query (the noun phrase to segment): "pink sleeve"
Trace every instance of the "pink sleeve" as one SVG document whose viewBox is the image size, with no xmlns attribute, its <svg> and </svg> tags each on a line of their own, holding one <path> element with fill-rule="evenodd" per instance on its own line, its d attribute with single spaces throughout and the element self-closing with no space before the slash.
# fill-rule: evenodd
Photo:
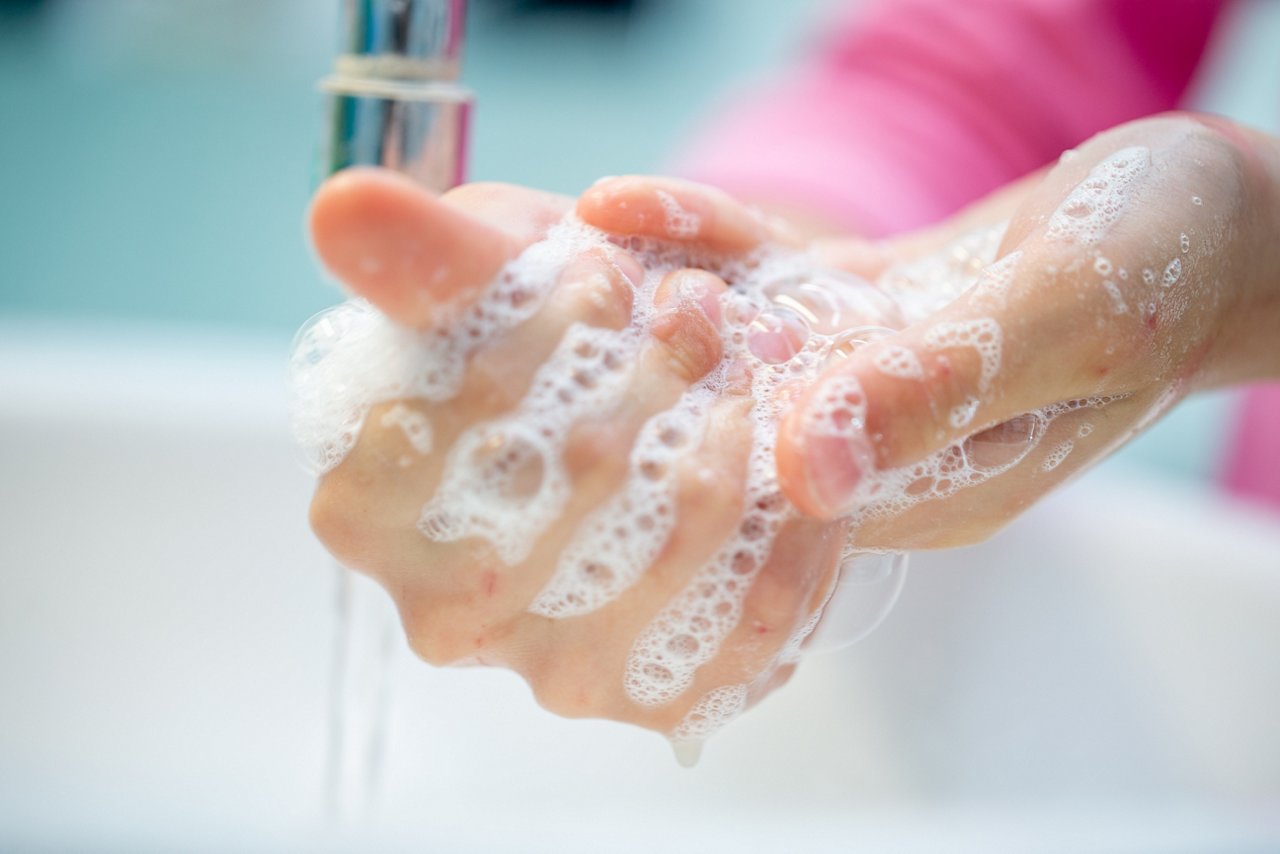
<svg viewBox="0 0 1280 854">
<path fill-rule="evenodd" d="M 865 234 L 880 236 L 924 225 L 1053 159 L 1063 150 L 1114 124 L 1177 106 L 1198 63 L 1222 0 L 884 0 L 839 18 L 810 57 L 783 82 L 744 95 L 698 137 L 678 163 L 678 171 L 754 200 L 775 202 L 818 213 Z"/>
</svg>

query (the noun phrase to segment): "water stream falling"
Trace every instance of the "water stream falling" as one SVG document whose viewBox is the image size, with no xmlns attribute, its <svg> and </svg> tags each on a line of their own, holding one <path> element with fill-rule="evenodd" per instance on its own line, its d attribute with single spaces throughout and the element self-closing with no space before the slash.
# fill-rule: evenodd
<svg viewBox="0 0 1280 854">
<path fill-rule="evenodd" d="M 390 727 L 391 694 L 394 688 L 392 674 L 401 642 L 397 616 L 384 591 L 372 581 L 335 563 L 335 627 L 332 650 L 326 791 L 327 811 L 331 820 L 341 824 L 357 824 L 370 819 L 376 810 L 384 776 Z"/>
</svg>

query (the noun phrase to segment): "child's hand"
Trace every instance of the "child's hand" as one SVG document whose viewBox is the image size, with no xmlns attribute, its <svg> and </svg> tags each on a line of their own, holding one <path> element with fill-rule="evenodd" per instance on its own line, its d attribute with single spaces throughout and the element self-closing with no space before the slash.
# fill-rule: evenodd
<svg viewBox="0 0 1280 854">
<path fill-rule="evenodd" d="M 1042 425 L 1019 415 L 1067 401 L 1082 401 L 1051 423 L 1033 453 L 1007 473 L 942 500 L 922 503 L 895 517 L 870 520 L 857 531 L 861 545 L 921 549 L 983 540 L 1064 479 L 1111 451 L 1159 416 L 1190 390 L 1280 374 L 1280 221 L 1276 177 L 1280 172 L 1276 141 L 1211 120 L 1174 115 L 1135 122 L 1092 139 L 1042 178 L 1022 183 L 1019 203 L 994 263 L 960 299 L 896 336 L 892 343 L 909 347 L 925 367 L 921 379 L 893 377 L 875 369 L 876 356 L 888 342 L 868 346 L 828 373 L 792 411 L 778 442 L 779 475 L 790 499 L 816 517 L 829 518 L 848 511 L 869 459 L 876 468 L 901 467 L 985 429 L 965 446 L 967 453 L 999 455 L 1005 442 L 1019 443 Z M 856 376 L 868 401 L 865 435 L 853 443 L 805 435 L 803 412 L 829 379 L 840 376 Z M 866 274 L 876 274 L 887 258 L 934 248 L 955 231 L 947 227 L 877 247 L 856 243 L 830 247 Z M 946 332 L 976 323 L 991 333 L 985 351 Z M 1008 194 L 991 208 L 1009 208 Z"/>
<path fill-rule="evenodd" d="M 706 432 L 678 467 L 677 524 L 666 546 L 638 582 L 607 606 L 581 616 L 554 620 L 528 611 L 581 520 L 618 488 L 641 426 L 719 362 L 722 281 L 701 270 L 676 271 L 659 290 L 660 313 L 622 409 L 573 428 L 565 457 L 573 492 L 564 514 L 520 564 L 509 567 L 477 540 L 436 543 L 418 531 L 419 513 L 439 485 L 444 453 L 415 456 L 393 407 L 405 405 L 430 417 L 438 449 L 447 449 L 464 430 L 512 408 L 572 321 L 616 329 L 628 323 L 639 264 L 622 249 L 593 250 L 572 262 L 539 313 L 471 358 L 460 395 L 442 406 L 403 400 L 374 408 L 353 452 L 322 480 L 312 511 L 315 530 L 340 559 L 377 577 L 395 597 L 413 647 L 428 661 L 498 663 L 523 673 L 544 705 L 562 714 L 611 717 L 670 732 L 702 696 L 727 686 L 747 685 L 748 704 L 767 693 L 790 673 L 789 657 L 778 654 L 828 592 L 847 523 L 821 521 L 855 510 L 868 469 L 898 469 L 951 446 L 961 463 L 1009 469 L 968 489 L 936 488 L 944 497 L 860 519 L 855 539 L 860 547 L 902 549 L 956 545 L 984 539 L 1069 475 L 1114 449 L 1192 389 L 1280 373 L 1280 265 L 1276 143 L 1179 117 L 1130 124 L 1093 140 L 1045 176 L 1034 176 L 942 227 L 886 244 L 831 240 L 822 248 L 830 260 L 872 278 L 887 266 L 944 248 L 964 229 L 1013 217 L 995 262 L 955 302 L 889 339 L 863 346 L 800 394 L 777 439 L 778 477 L 789 498 L 809 515 L 786 524 L 751 591 L 739 624 L 673 702 L 643 706 L 626 696 L 622 677 L 632 642 L 706 561 L 742 515 L 749 398 L 727 394 L 718 402 Z M 312 227 L 322 259 L 344 282 L 402 324 L 426 328 L 442 305 L 464 303 L 511 258 L 574 205 L 570 200 L 512 187 L 473 184 L 436 199 L 393 175 L 359 171 L 335 178 L 316 195 Z M 668 179 L 630 177 L 602 180 L 575 203 L 581 219 L 609 233 L 687 242 L 721 255 L 747 252 L 763 241 L 799 243 L 784 225 L 763 218 L 716 190 Z M 807 435 L 805 410 L 830 383 L 854 377 L 867 404 L 864 427 L 851 438 Z M 887 348 L 907 347 L 920 370 L 885 371 Z M 785 333 L 765 330 L 751 348 L 759 355 L 788 349 Z"/>
<path fill-rule="evenodd" d="M 489 544 L 476 538 L 437 543 L 419 531 L 420 512 L 438 490 L 448 450 L 465 430 L 515 407 L 572 322 L 618 330 L 630 320 L 633 285 L 643 273 L 627 251 L 594 249 L 571 261 L 538 313 L 472 356 L 459 395 L 441 405 L 415 400 L 390 401 L 369 411 L 357 443 L 343 461 L 322 478 L 312 508 L 312 525 L 327 547 L 345 564 L 378 578 L 396 601 L 412 647 L 429 662 L 510 666 L 528 680 L 541 703 L 561 715 L 612 717 L 670 733 L 700 698 L 727 686 L 749 686 L 726 704 L 751 703 L 785 680 L 792 666 L 777 659 L 786 642 L 824 600 L 843 542 L 844 525 L 803 518 L 785 526 L 751 590 L 736 628 L 671 703 L 633 703 L 624 690 L 624 673 L 633 642 L 708 560 L 742 517 L 746 456 L 751 444 L 748 396 L 727 394 L 715 407 L 697 446 L 678 459 L 674 530 L 653 563 L 636 583 L 599 610 L 559 620 L 529 612 L 530 605 L 552 576 L 558 556 L 585 517 L 609 498 L 626 476 L 629 452 L 645 420 L 673 405 L 685 389 L 719 362 L 722 281 L 701 269 L 670 273 L 655 297 L 659 312 L 621 408 L 573 427 L 564 457 L 572 493 L 562 514 L 515 566 L 504 563 Z M 470 185 L 436 198 L 393 174 L 364 170 L 337 175 L 319 190 L 312 209 L 311 227 L 320 258 L 345 284 L 401 324 L 426 328 L 438 311 L 467 303 L 519 249 L 540 237 L 573 204 L 566 199 L 508 186 Z M 699 239 L 718 250 L 739 250 L 765 233 L 753 219 L 718 218 L 708 210 Z M 428 418 L 433 436 L 430 453 L 415 446 L 403 425 L 416 414 Z M 590 193 L 578 206 L 590 215 Z"/>
</svg>

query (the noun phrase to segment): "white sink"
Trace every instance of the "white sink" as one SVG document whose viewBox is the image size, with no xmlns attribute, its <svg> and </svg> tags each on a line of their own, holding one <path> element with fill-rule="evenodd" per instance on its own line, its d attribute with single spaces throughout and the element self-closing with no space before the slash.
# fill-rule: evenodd
<svg viewBox="0 0 1280 854">
<path fill-rule="evenodd" d="M 378 811 L 366 822 L 339 827 L 326 820 L 323 796 L 335 574 L 304 524 L 311 483 L 293 463 L 283 408 L 284 343 L 220 339 L 182 331 L 24 328 L 11 322 L 0 333 L 0 849 L 154 850 L 676 851 L 1267 851 L 1280 845 L 1280 523 L 1188 487 L 1095 472 L 1046 502 L 988 545 L 951 553 L 917 555 L 898 606 L 879 630 L 850 650 L 807 659 L 793 683 L 711 741 L 698 769 L 681 770 L 659 737 L 607 722 L 560 721 L 537 708 L 523 682 L 501 671 L 428 669 L 402 654 L 396 661 L 388 760 Z"/>
</svg>

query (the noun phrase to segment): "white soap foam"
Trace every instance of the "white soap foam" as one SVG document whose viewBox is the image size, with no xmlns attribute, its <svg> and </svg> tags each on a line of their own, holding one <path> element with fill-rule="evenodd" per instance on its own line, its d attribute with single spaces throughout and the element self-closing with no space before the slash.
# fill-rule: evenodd
<svg viewBox="0 0 1280 854">
<path fill-rule="evenodd" d="M 554 575 L 529 608 L 530 612 L 549 617 L 562 618 L 589 613 L 608 603 L 634 584 L 653 563 L 668 540 L 675 523 L 675 483 L 678 460 L 696 449 L 704 426 L 698 408 L 688 400 L 683 405 L 652 417 L 642 429 L 631 454 L 630 475 L 620 491 L 584 521 L 560 557 Z"/>
<path fill-rule="evenodd" d="M 699 760 L 703 743 L 713 734 L 739 716 L 746 708 L 749 687 L 745 684 L 734 684 L 716 688 L 700 698 L 671 733 L 669 737 L 679 764 L 687 768 L 693 767 Z"/>
<path fill-rule="evenodd" d="M 1106 280 L 1102 282 L 1103 289 L 1111 300 L 1113 313 L 1118 315 L 1127 313 L 1129 309 L 1128 305 L 1118 285 L 1114 281 Z"/>
<path fill-rule="evenodd" d="M 773 474 L 773 436 L 761 436 L 757 426 L 756 442 L 751 455 L 744 514 L 739 524 L 710 560 L 641 633 L 634 643 L 625 665 L 624 690 L 632 700 L 645 705 L 660 705 L 675 699 L 687 689 L 699 667 L 714 658 L 726 637 L 740 622 L 744 604 L 752 583 L 770 557 L 773 541 L 785 521 L 795 512 L 778 489 Z"/>
<path fill-rule="evenodd" d="M 488 540 L 505 563 L 514 564 L 526 558 L 535 541 L 560 515 L 571 493 L 563 461 L 563 447 L 570 429 L 582 418 L 611 410 L 625 391 L 639 344 L 632 330 L 617 332 L 573 324 L 552 357 L 538 370 L 528 394 L 511 415 L 477 425 L 463 434 L 450 451 L 439 490 L 423 509 L 418 528 L 436 541 L 452 541 L 475 536 Z"/>
<path fill-rule="evenodd" d="M 940 323 L 926 330 L 924 338 L 926 345 L 935 350 L 959 348 L 973 348 L 978 354 L 980 359 L 979 392 L 986 392 L 999 371 L 1002 347 L 1002 332 L 998 323 L 990 316 L 962 321 L 952 321 Z"/>
<path fill-rule="evenodd" d="M 665 230 L 669 237 L 680 240 L 690 240 L 697 237 L 701 229 L 701 216 L 684 208 L 672 194 L 663 190 L 655 190 L 656 194 L 663 209 Z"/>
<path fill-rule="evenodd" d="M 1044 459 L 1041 465 L 1041 469 L 1047 473 L 1057 468 L 1068 456 L 1074 447 L 1074 441 L 1066 440 L 1055 446 Z"/>
<path fill-rule="evenodd" d="M 904 321 L 908 323 L 923 319 L 956 299 L 960 294 L 974 285 L 983 268 L 991 265 L 1007 228 L 1007 223 L 1002 222 L 966 233 L 938 252 L 890 267 L 876 280 L 876 285 L 897 303 Z M 881 325 L 902 328 L 896 324 L 886 323 Z"/>
<path fill-rule="evenodd" d="M 433 447 L 433 435 L 430 421 L 425 415 L 410 408 L 400 401 L 385 412 L 379 422 L 385 427 L 396 427 L 400 429 L 416 453 L 423 456 L 428 455 Z"/>
<path fill-rule="evenodd" d="M 960 429 L 969 425 L 973 420 L 980 405 L 980 401 L 976 396 L 968 395 L 963 402 L 951 408 L 948 418 L 950 424 L 953 428 Z"/>
<path fill-rule="evenodd" d="M 1008 292 L 1014 281 L 1018 265 L 1022 257 L 1022 250 L 1017 250 L 981 270 L 971 292 L 976 301 L 991 301 L 999 308 L 1005 304 Z"/>
<path fill-rule="evenodd" d="M 1134 183 L 1151 165 L 1150 149 L 1142 146 L 1133 146 L 1120 150 L 1098 163 L 1081 183 L 1074 188 L 1050 217 L 1045 239 L 1092 245 L 1097 243 L 1110 229 L 1123 213 Z"/>
<path fill-rule="evenodd" d="M 290 361 L 290 427 L 304 464 L 315 474 L 324 474 L 342 461 L 353 446 L 370 406 L 380 402 L 411 397 L 439 403 L 456 395 L 468 356 L 502 333 L 534 315 L 548 291 L 546 283 L 555 280 L 566 262 L 599 240 L 597 234 L 571 221 L 556 226 L 545 241 L 535 244 L 522 254 L 519 264 L 509 265 L 486 290 L 485 298 L 461 310 L 450 312 L 428 331 L 399 328 L 363 300 L 353 300 L 318 314 L 296 335 Z"/>
<path fill-rule="evenodd" d="M 892 344 L 880 349 L 874 358 L 873 363 L 878 370 L 886 375 L 902 379 L 922 380 L 924 376 L 923 368 L 917 355 L 910 349 L 901 345 Z"/>
</svg>

